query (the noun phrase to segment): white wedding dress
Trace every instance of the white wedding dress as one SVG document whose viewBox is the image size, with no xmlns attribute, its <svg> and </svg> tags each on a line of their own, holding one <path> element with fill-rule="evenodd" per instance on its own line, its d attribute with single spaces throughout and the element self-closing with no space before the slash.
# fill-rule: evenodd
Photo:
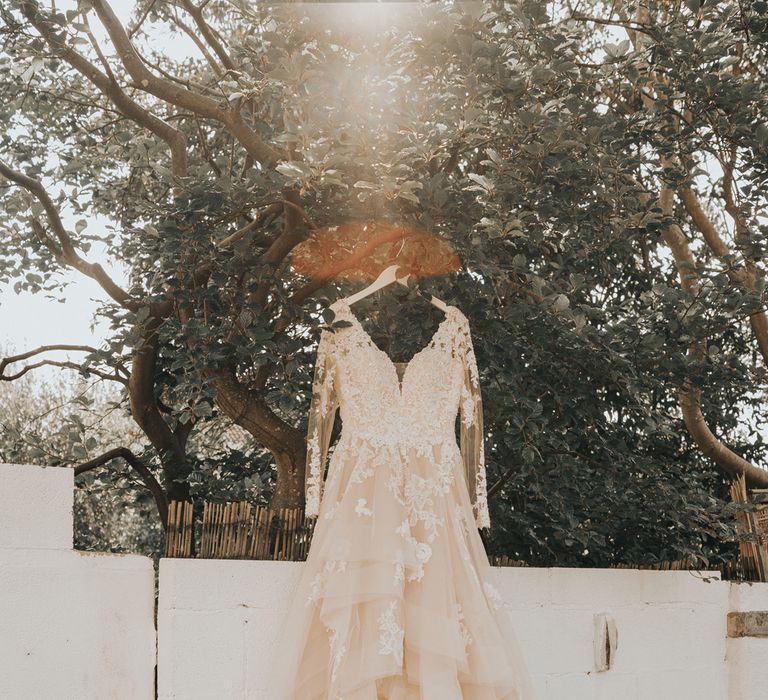
<svg viewBox="0 0 768 700">
<path fill-rule="evenodd" d="M 279 638 L 266 697 L 271 700 L 532 700 L 535 696 L 517 639 L 501 600 L 478 528 L 490 527 L 486 488 L 481 390 L 468 320 L 458 308 L 451 305 L 429 343 L 407 363 L 395 363 L 375 344 L 343 298 L 330 304 L 336 319 L 348 321 L 350 325 L 322 331 L 318 346 L 308 424 L 306 514 L 318 517 L 309 553 Z M 342 420 L 342 432 L 328 460 L 330 436 L 337 408 Z M 456 417 L 460 417 L 460 439 L 456 442 Z"/>
</svg>

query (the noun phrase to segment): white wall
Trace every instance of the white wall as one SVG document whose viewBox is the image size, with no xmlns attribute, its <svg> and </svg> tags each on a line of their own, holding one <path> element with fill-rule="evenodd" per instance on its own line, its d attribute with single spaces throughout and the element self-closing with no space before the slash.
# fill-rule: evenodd
<svg viewBox="0 0 768 700">
<path fill-rule="evenodd" d="M 768 584 L 764 583 L 733 585 L 730 590 L 729 611 L 762 612 L 762 636 L 752 636 L 727 639 L 726 658 L 729 670 L 728 698 L 736 698 L 740 700 L 766 700 L 768 696 L 768 611 Z"/>
<path fill-rule="evenodd" d="M 151 560 L 141 556 L 81 552 L 72 550 L 73 471 L 63 468 L 0 464 L 0 700 L 142 700 L 154 698 L 154 668 L 157 648 L 159 700 L 258 700 L 272 662 L 271 649 L 304 564 L 295 562 L 177 559 L 160 560 L 157 646 L 154 621 L 154 573 Z M 768 684 L 768 584 L 739 584 L 720 581 L 718 572 L 683 572 L 635 570 L 495 567 L 494 574 L 542 700 L 767 700 Z M 613 620 L 618 634 L 613 666 L 605 672 L 595 667 L 595 616 L 603 613 Z M 728 613 L 762 613 L 749 619 L 749 637 L 727 637 Z"/>
<path fill-rule="evenodd" d="M 727 669 L 724 662 L 728 584 L 719 580 L 718 572 L 656 571 L 625 569 L 507 569 L 499 571 L 500 589 L 531 653 L 532 666 L 542 697 L 548 700 L 632 700 L 722 700 L 726 699 Z M 594 615 L 606 612 L 616 622 L 617 644 L 614 663 L 608 671 L 596 671 L 594 660 Z M 715 577 L 709 584 L 701 579 L 706 576 Z"/>
<path fill-rule="evenodd" d="M 764 700 L 768 697 L 768 639 L 753 638 L 732 640 L 726 638 L 726 620 L 729 610 L 748 609 L 768 610 L 768 584 L 733 584 L 719 580 L 719 572 L 655 571 L 616 569 L 526 568 L 498 567 L 493 569 L 509 615 L 513 620 L 542 700 Z M 261 697 L 265 670 L 270 667 L 272 644 L 296 584 L 302 564 L 292 562 L 162 559 L 160 563 L 160 594 L 158 618 L 159 671 L 158 683 L 159 699 L 201 700 L 215 697 L 233 699 Z M 593 651 L 594 615 L 605 612 L 614 618 L 618 634 L 614 665 L 608 671 L 596 672 Z"/>
<path fill-rule="evenodd" d="M 259 699 L 266 671 L 271 661 L 270 651 L 303 563 L 298 562 L 198 559 L 165 559 L 160 559 L 158 617 L 158 698 L 211 699 Z"/>
<path fill-rule="evenodd" d="M 142 556 L 83 552 L 72 550 L 73 470 L 66 468 L 0 464 L 0 697 L 4 700 L 146 700 L 154 699 L 154 674 L 156 639 L 154 619 L 154 571 L 151 559 Z"/>
</svg>

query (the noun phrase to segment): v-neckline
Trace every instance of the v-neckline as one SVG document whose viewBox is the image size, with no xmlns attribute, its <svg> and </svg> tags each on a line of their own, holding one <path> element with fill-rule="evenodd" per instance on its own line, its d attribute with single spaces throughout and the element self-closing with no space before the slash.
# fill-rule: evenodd
<svg viewBox="0 0 768 700">
<path fill-rule="evenodd" d="M 389 367 L 394 374 L 399 396 L 402 398 L 406 375 L 416 359 L 424 353 L 434 346 L 440 333 L 451 317 L 451 312 L 456 308 L 452 305 L 448 304 L 443 318 L 438 325 L 428 343 L 419 350 L 406 362 L 395 363 L 387 352 L 381 349 L 373 340 L 358 318 L 352 310 L 350 304 L 344 300 L 338 300 L 338 305 L 346 310 L 352 319 L 352 321 L 363 335 L 368 344 L 376 351 L 385 358 Z M 404 365 L 402 379 L 398 376 L 397 365 L 399 364 Z"/>
</svg>

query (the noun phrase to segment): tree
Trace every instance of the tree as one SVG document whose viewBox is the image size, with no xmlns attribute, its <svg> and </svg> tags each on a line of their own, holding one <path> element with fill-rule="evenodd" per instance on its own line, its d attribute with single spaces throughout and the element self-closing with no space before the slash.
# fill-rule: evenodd
<svg viewBox="0 0 768 700">
<path fill-rule="evenodd" d="M 756 218 L 765 179 L 766 144 L 755 124 L 765 123 L 765 77 L 758 68 L 763 45 L 756 5 L 659 6 L 655 19 L 644 6 L 594 6 L 594 17 L 534 2 L 496 3 L 468 14 L 439 3 L 412 8 L 421 18 L 372 36 L 341 36 L 291 14 L 214 0 L 197 6 L 186 0 L 137 3 L 134 20 L 124 27 L 106 0 L 89 0 L 70 12 L 49 11 L 31 0 L 14 0 L 3 12 L 2 115 L 10 127 L 0 141 L 8 247 L 0 256 L 2 275 L 26 289 L 55 288 L 54 272 L 66 265 L 98 280 L 109 300 L 101 311 L 115 327 L 107 349 L 85 349 L 81 369 L 118 383 L 158 462 L 146 467 L 168 498 L 186 497 L 195 464 L 186 447 L 195 428 L 224 413 L 272 454 L 278 474 L 273 506 L 301 503 L 305 447 L 303 428 L 319 310 L 348 286 L 330 279 L 301 279 L 290 270 L 290 254 L 314 229 L 358 218 L 385 218 L 431 229 L 451 243 L 465 262 L 461 275 L 422 283 L 444 299 L 457 301 L 471 320 L 484 381 L 491 504 L 498 516 L 494 545 L 538 562 L 586 563 L 712 555 L 726 534 L 726 476 L 744 470 L 752 484 L 764 485 L 760 392 L 765 368 L 750 361 L 751 343 L 762 346 L 761 228 Z M 707 157 L 731 153 L 721 197 L 740 222 L 732 248 L 740 250 L 741 264 L 709 244 L 716 221 Z M 200 59 L 176 61 L 151 44 L 161 27 L 193 37 Z M 86 256 L 95 239 L 132 272 L 125 290 Z M 394 318 L 392 297 L 385 297 L 369 313 Z M 93 214 L 109 218 L 110 228 L 95 235 L 87 221 Z M 625 28 L 630 39 L 607 43 L 603 28 Z M 700 257 L 691 285 L 686 274 L 694 253 Z M 63 210 L 82 220 L 67 228 Z M 396 321 L 411 323 L 417 316 L 404 311 Z M 411 330 L 406 342 L 418 349 L 420 341 Z M 115 455 L 107 452 L 89 466 L 105 463 Z M 735 202 L 738 181 L 746 199 Z"/>
<path fill-rule="evenodd" d="M 155 516 L 157 507 L 153 492 L 148 489 L 141 472 L 131 467 L 131 463 L 153 463 L 155 459 L 151 449 L 144 451 L 144 435 L 123 409 L 119 389 L 97 377 L 85 378 L 79 373 L 64 373 L 50 377 L 29 372 L 4 386 L 0 396 L 0 463 L 77 465 L 74 499 L 74 546 L 80 550 L 138 552 L 157 558 L 163 554 L 162 525 Z M 270 492 L 271 463 L 245 436 L 243 431 L 225 417 L 209 421 L 190 440 L 189 453 L 199 469 L 190 475 L 190 494 L 238 500 L 263 497 Z M 87 468 L 92 456 L 111 451 L 115 435 L 119 435 L 126 460 L 107 471 Z M 12 348 L 3 348 L 3 356 L 14 355 Z"/>
</svg>

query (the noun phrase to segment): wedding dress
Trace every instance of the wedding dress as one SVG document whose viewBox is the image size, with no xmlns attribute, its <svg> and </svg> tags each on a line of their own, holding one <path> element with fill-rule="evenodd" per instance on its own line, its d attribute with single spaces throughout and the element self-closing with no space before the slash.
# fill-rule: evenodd
<svg viewBox="0 0 768 700">
<path fill-rule="evenodd" d="M 481 391 L 468 318 L 451 304 L 429 343 L 406 363 L 396 363 L 375 344 L 343 298 L 329 305 L 337 319 L 349 324 L 322 330 L 316 354 L 312 398 L 308 418 L 306 514 L 318 518 L 308 556 L 278 640 L 267 698 L 278 700 L 535 700 L 517 637 L 502 602 L 478 529 L 490 527 L 486 488 Z M 328 460 L 330 437 L 337 408 L 341 414 L 342 432 Z M 455 422 L 460 417 L 460 438 L 457 444 Z"/>
</svg>

